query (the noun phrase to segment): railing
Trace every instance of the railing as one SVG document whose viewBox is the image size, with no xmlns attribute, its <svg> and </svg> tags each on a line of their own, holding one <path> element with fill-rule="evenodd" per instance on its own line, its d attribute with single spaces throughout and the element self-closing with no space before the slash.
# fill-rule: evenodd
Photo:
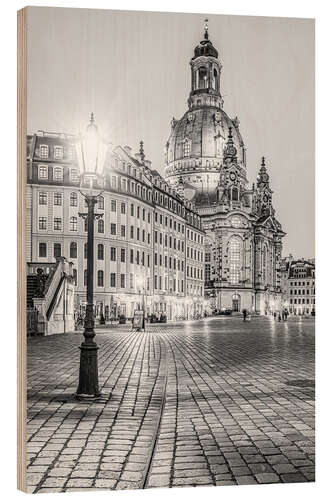
<svg viewBox="0 0 333 500">
<path fill-rule="evenodd" d="M 53 269 L 49 275 L 47 280 L 45 284 L 44 299 L 44 313 L 46 314 L 48 310 L 55 293 L 59 284 L 59 282 L 62 277 L 63 265 L 63 261 L 59 259 Z"/>
</svg>

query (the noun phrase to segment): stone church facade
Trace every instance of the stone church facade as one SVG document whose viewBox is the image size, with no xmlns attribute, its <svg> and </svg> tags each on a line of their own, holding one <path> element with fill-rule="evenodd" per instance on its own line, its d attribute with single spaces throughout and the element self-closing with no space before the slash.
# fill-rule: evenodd
<svg viewBox="0 0 333 500">
<path fill-rule="evenodd" d="M 203 39 L 194 51 L 194 56 L 191 60 L 191 89 L 188 101 L 188 109 L 180 120 L 172 119 L 170 135 L 165 148 L 165 177 L 180 195 L 194 203 L 200 215 L 205 233 L 205 296 L 212 310 L 231 309 L 236 312 L 244 309 L 261 314 L 268 314 L 282 309 L 282 300 L 280 267 L 282 255 L 282 239 L 285 233 L 275 215 L 268 172 L 263 156 L 256 181 L 250 186 L 247 178 L 248 170 L 245 145 L 240 133 L 238 117 L 231 119 L 224 110 L 220 87 L 222 65 L 218 57 L 218 52 L 209 39 L 207 24 Z"/>
</svg>

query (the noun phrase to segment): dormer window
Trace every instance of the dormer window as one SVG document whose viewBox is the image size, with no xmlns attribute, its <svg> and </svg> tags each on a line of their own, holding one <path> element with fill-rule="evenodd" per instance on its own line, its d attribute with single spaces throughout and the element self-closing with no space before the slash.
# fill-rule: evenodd
<svg viewBox="0 0 333 500">
<path fill-rule="evenodd" d="M 57 159 L 63 159 L 63 147 L 61 146 L 55 146 L 54 149 L 54 158 Z"/>
<path fill-rule="evenodd" d="M 48 145 L 40 145 L 39 150 L 39 156 L 43 158 L 48 158 L 49 154 L 49 149 Z"/>
</svg>

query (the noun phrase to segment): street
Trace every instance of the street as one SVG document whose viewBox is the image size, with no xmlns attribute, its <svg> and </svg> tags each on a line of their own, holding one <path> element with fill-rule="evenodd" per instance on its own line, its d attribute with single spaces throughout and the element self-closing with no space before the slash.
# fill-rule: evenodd
<svg viewBox="0 0 333 500">
<path fill-rule="evenodd" d="M 28 338 L 28 492 L 52 492 L 100 489 L 132 489 L 136 488 L 300 482 L 314 481 L 314 415 L 315 409 L 314 376 L 314 319 L 289 318 L 286 322 L 279 322 L 267 317 L 253 317 L 250 322 L 243 322 L 241 317 L 218 317 L 176 324 L 147 325 L 147 332 L 132 332 L 129 325 L 107 329 L 96 329 L 96 340 L 99 347 L 99 382 L 103 397 L 99 401 L 91 403 L 76 401 L 73 396 L 77 388 L 79 368 L 79 348 L 83 332 Z"/>
</svg>

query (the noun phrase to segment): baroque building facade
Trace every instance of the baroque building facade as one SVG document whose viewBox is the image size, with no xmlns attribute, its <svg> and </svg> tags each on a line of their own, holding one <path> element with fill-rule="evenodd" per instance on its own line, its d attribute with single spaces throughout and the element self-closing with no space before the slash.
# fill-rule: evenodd
<svg viewBox="0 0 333 500">
<path fill-rule="evenodd" d="M 95 209 L 100 218 L 95 222 L 94 248 L 95 270 L 94 296 L 96 305 L 95 313 L 111 317 L 121 314 L 131 318 L 135 309 L 142 307 L 144 301 L 147 314 L 164 312 L 169 319 L 193 317 L 203 314 L 204 300 L 204 233 L 200 218 L 192 202 L 185 200 L 178 195 L 145 158 L 142 142 L 139 153 L 133 154 L 130 147 L 109 147 L 104 167 L 105 185 Z M 75 144 L 77 139 L 74 135 L 40 132 L 27 137 L 27 263 L 55 263 L 58 257 L 64 257 L 72 263 L 75 289 L 75 309 L 84 311 L 86 298 L 87 234 L 85 221 L 79 214 L 87 211 L 84 200 L 81 194 Z"/>
<path fill-rule="evenodd" d="M 205 231 L 205 292 L 212 308 L 219 311 L 230 308 L 234 311 L 246 310 L 262 314 L 266 314 L 282 309 L 281 277 L 280 272 L 283 238 L 285 234 L 275 214 L 268 171 L 263 157 L 255 184 L 249 185 L 245 144 L 240 132 L 238 118 L 231 119 L 223 109 L 224 104 L 221 93 L 221 73 L 222 65 L 219 59 L 218 52 L 209 39 L 208 27 L 206 23 L 204 38 L 194 50 L 194 55 L 190 62 L 191 72 L 191 88 L 188 100 L 188 109 L 180 120 L 172 119 L 170 135 L 165 147 L 165 178 L 180 195 L 194 204 L 202 220 L 202 226 Z"/>
<path fill-rule="evenodd" d="M 284 307 L 290 314 L 299 315 L 315 315 L 316 306 L 315 291 L 315 263 L 314 259 L 294 259 L 292 255 L 291 255 L 283 259 L 281 267 L 282 281 L 282 289 L 284 300 Z"/>
</svg>

